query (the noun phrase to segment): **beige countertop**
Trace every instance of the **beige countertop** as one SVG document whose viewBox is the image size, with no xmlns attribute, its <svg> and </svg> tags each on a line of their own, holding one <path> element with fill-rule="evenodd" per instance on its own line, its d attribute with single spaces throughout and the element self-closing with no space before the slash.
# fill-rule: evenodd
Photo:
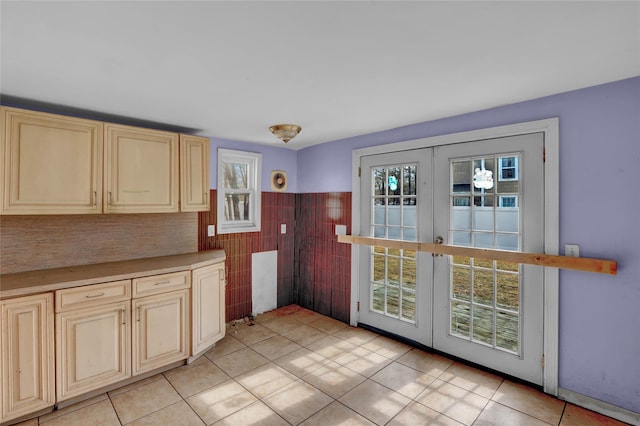
<svg viewBox="0 0 640 426">
<path fill-rule="evenodd" d="M 221 250 L 206 251 L 176 255 L 146 258 L 123 261 L 48 269 L 0 275 L 0 299 L 27 295 L 80 286 L 147 276 L 188 270 L 221 262 L 225 260 L 225 252 Z"/>
</svg>

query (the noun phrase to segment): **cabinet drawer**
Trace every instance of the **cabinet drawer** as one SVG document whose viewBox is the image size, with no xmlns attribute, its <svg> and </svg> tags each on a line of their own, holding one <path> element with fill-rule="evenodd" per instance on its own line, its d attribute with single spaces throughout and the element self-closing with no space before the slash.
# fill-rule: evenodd
<svg viewBox="0 0 640 426">
<path fill-rule="evenodd" d="M 175 273 L 150 276 L 142 278 L 133 279 L 133 298 L 156 294 L 158 294 L 181 289 L 190 288 L 190 275 L 189 271 L 184 271 Z"/>
<path fill-rule="evenodd" d="M 131 284 L 130 280 L 117 281 L 61 290 L 55 291 L 55 309 L 56 313 L 77 309 L 101 305 L 109 303 L 127 300 L 131 298 Z"/>
</svg>

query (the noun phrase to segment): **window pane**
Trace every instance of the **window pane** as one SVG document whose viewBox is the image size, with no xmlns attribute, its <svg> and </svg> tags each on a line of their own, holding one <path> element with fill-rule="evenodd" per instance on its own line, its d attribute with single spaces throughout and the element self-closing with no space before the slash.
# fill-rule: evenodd
<svg viewBox="0 0 640 426">
<path fill-rule="evenodd" d="M 373 169 L 372 173 L 373 195 L 382 196 L 386 195 L 385 192 L 385 186 L 386 170 L 382 168 L 383 169 L 379 169 L 375 168 L 377 169 Z"/>
<path fill-rule="evenodd" d="M 452 193 L 469 193 L 471 190 L 471 176 L 470 161 L 460 161 L 451 163 L 452 181 Z"/>
<path fill-rule="evenodd" d="M 248 189 L 248 164 L 240 163 L 234 163 L 224 162 L 224 189 Z"/>
<path fill-rule="evenodd" d="M 463 302 L 451 301 L 451 333 L 454 334 L 465 337 L 469 337 L 469 329 L 470 325 L 469 314 L 470 308 L 468 303 Z"/>
<path fill-rule="evenodd" d="M 250 220 L 250 194 L 225 194 L 225 201 L 224 212 L 226 221 L 246 221 Z"/>
<path fill-rule="evenodd" d="M 519 326 L 519 316 L 513 314 L 501 312 L 497 312 L 496 315 L 496 346 L 510 351 L 518 354 Z"/>
<path fill-rule="evenodd" d="M 493 345 L 493 340 L 494 325 L 493 322 L 493 310 L 485 307 L 474 305 L 473 308 L 473 340 Z"/>
<path fill-rule="evenodd" d="M 410 166 L 404 166 L 403 171 L 403 195 L 416 195 L 416 173 L 417 167 L 412 165 Z"/>
</svg>

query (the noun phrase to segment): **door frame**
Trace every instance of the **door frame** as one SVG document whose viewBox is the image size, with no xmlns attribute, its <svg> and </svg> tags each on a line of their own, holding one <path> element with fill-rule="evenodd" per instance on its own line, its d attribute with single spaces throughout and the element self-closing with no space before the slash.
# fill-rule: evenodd
<svg viewBox="0 0 640 426">
<path fill-rule="evenodd" d="M 361 196 L 359 170 L 361 162 L 361 157 L 370 155 L 475 141 L 486 139 L 540 132 L 544 133 L 544 147 L 545 151 L 544 176 L 544 254 L 558 255 L 559 249 L 559 118 L 546 119 L 443 135 L 352 150 L 352 230 L 360 230 L 360 200 Z M 543 392 L 556 396 L 558 392 L 558 338 L 559 316 L 559 273 L 557 268 L 544 267 L 543 345 Z M 353 244 L 351 248 L 351 291 L 350 324 L 357 327 L 359 317 L 358 309 L 359 295 L 359 266 L 360 246 Z"/>
</svg>

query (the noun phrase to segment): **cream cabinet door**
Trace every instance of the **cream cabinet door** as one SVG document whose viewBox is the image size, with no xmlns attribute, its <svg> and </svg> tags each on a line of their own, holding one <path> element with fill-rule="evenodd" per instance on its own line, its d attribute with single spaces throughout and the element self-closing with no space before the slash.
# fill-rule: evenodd
<svg viewBox="0 0 640 426">
<path fill-rule="evenodd" d="M 134 315 L 132 342 L 133 340 L 133 374 L 135 375 L 161 367 L 176 361 L 185 360 L 189 355 L 189 320 L 190 316 L 189 303 L 189 289 L 176 291 L 132 300 L 132 307 Z"/>
<path fill-rule="evenodd" d="M 224 262 L 214 265 L 192 270 L 192 300 L 193 306 L 192 355 L 198 355 L 212 346 L 225 335 L 225 275 Z"/>
<path fill-rule="evenodd" d="M 195 211 L 208 211 L 210 206 L 209 194 L 210 190 L 209 163 L 210 165 L 210 141 L 207 137 L 202 137 L 186 135 L 180 135 L 180 177 L 181 181 L 180 204 L 180 208 L 182 212 Z"/>
<path fill-rule="evenodd" d="M 121 302 L 75 310 L 56 314 L 56 358 L 57 400 L 61 401 L 122 380 L 131 376 L 131 344 L 130 301 Z"/>
<path fill-rule="evenodd" d="M 178 212 L 179 208 L 178 202 L 179 196 L 178 165 L 179 153 L 178 134 L 174 133 L 105 123 L 104 199 L 104 213 L 149 213 Z"/>
<path fill-rule="evenodd" d="M 2 197 L 0 208 L 0 214 L 76 214 L 89 213 L 98 214 L 102 212 L 102 178 L 103 124 L 99 122 L 75 118 L 5 107 L 1 107 L 1 150 L 0 173 Z"/>
<path fill-rule="evenodd" d="M 53 295 L 49 293 L 7 300 L 0 302 L 2 319 L 1 384 L 0 388 L 2 412 L 0 423 L 55 405 L 54 386 L 54 351 L 53 328 Z"/>
</svg>

